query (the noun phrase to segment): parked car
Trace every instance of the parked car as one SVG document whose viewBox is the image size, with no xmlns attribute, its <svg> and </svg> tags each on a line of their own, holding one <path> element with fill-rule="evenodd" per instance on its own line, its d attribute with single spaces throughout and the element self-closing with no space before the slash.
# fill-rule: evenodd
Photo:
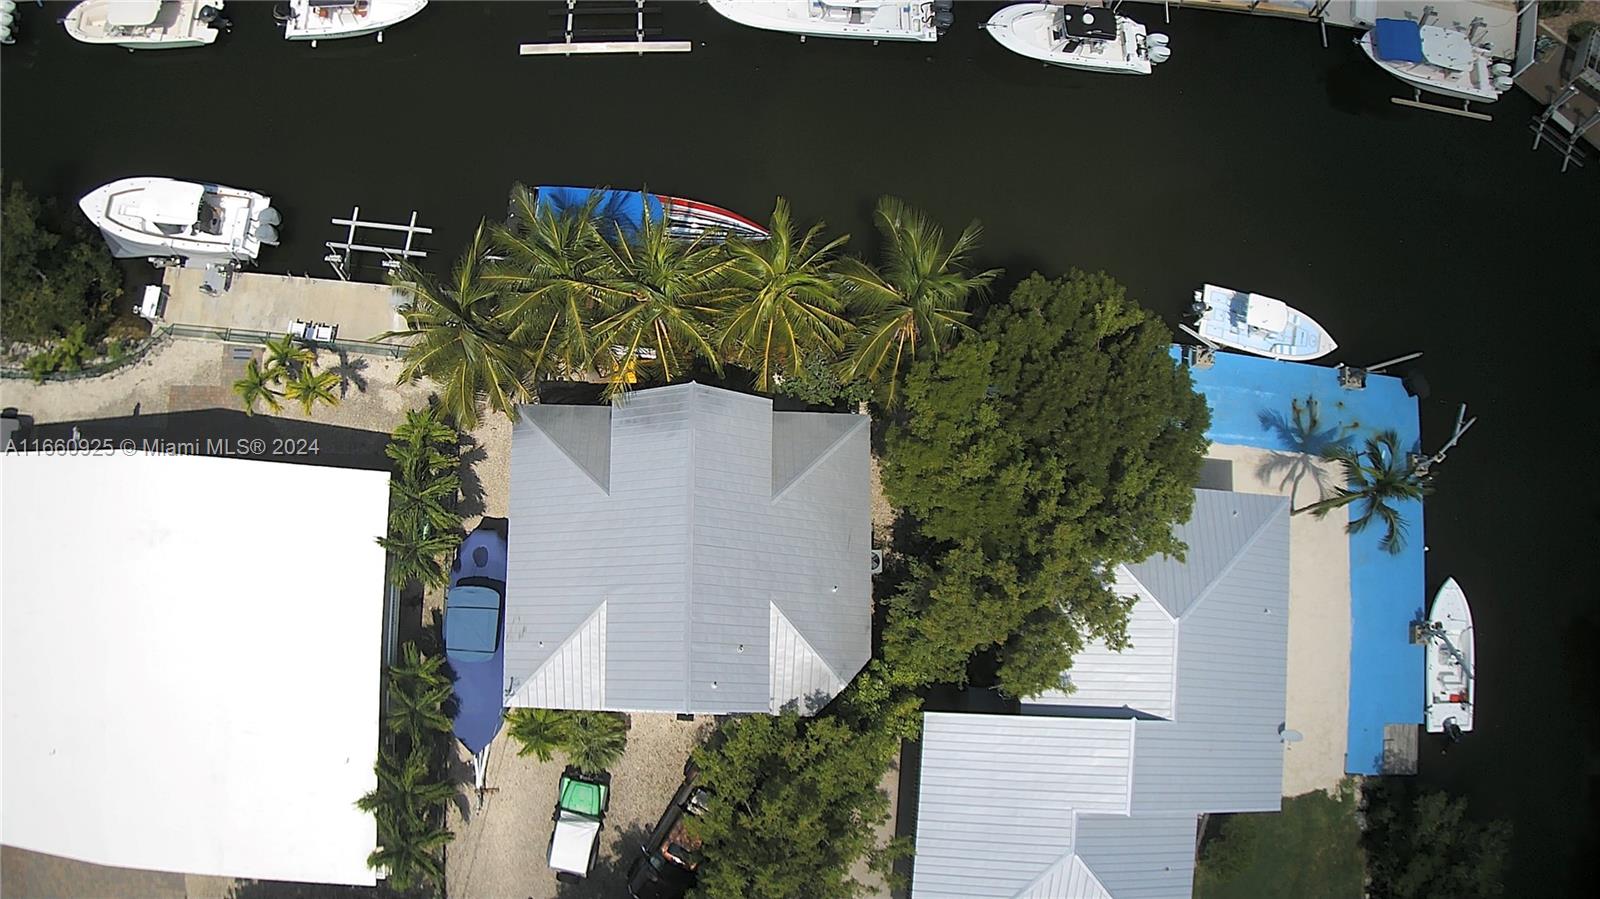
<svg viewBox="0 0 1600 899">
<path fill-rule="evenodd" d="M 690 834 L 686 825 L 687 818 L 703 814 L 712 798 L 708 789 L 696 784 L 697 772 L 691 765 L 686 772 L 686 777 L 645 844 L 641 846 L 639 856 L 629 868 L 628 890 L 633 899 L 680 899 L 695 885 L 700 861 L 701 842 Z"/>
<path fill-rule="evenodd" d="M 576 883 L 588 876 L 597 857 L 600 833 L 609 801 L 609 775 L 589 778 L 570 766 L 561 776 L 558 789 L 558 801 L 552 817 L 555 823 L 548 848 L 547 863 L 555 871 L 558 881 Z"/>
</svg>

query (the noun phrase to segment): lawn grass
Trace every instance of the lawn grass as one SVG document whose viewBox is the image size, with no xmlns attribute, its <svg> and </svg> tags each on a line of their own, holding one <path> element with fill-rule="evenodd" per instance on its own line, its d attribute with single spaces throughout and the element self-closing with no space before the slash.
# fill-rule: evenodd
<svg viewBox="0 0 1600 899">
<path fill-rule="evenodd" d="M 1356 789 L 1348 780 L 1333 797 L 1319 790 L 1283 801 L 1282 812 L 1213 816 L 1198 861 L 1195 883 L 1195 899 L 1360 899 L 1363 893 L 1364 861 L 1359 845 L 1360 831 L 1356 822 Z"/>
</svg>

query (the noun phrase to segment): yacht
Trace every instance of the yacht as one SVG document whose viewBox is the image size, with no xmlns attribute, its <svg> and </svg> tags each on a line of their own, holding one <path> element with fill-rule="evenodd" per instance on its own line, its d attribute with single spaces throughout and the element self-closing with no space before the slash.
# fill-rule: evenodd
<svg viewBox="0 0 1600 899">
<path fill-rule="evenodd" d="M 887 0 L 706 0 L 713 10 L 728 19 L 751 27 L 800 34 L 802 41 L 808 36 L 858 39 L 933 42 L 953 23 L 953 0 L 922 0 L 918 2 L 891 2 Z"/>
<path fill-rule="evenodd" d="M 384 30 L 417 14 L 427 5 L 427 0 L 291 0 L 284 22 L 286 39 L 312 41 L 357 37 L 376 34 L 381 43 Z"/>
<path fill-rule="evenodd" d="M 1148 33 L 1144 25 L 1107 8 L 1045 3 L 1025 3 L 1005 7 L 996 12 L 983 27 L 1007 50 L 1050 64 L 1092 71 L 1149 75 L 1153 66 L 1170 58 L 1167 35 Z"/>
<path fill-rule="evenodd" d="M 70 36 L 84 43 L 117 45 L 131 50 L 148 49 L 168 49 L 203 46 L 213 43 L 226 22 L 220 15 L 225 0 L 86 0 L 73 7 L 62 21 Z"/>
<path fill-rule="evenodd" d="M 1307 361 L 1323 357 L 1338 346 L 1324 328 L 1309 316 L 1274 298 L 1207 284 L 1194 293 L 1193 310 L 1197 318 L 1196 333 L 1210 343 L 1282 361 Z"/>
<path fill-rule="evenodd" d="M 100 229 L 116 258 L 180 259 L 185 263 L 234 265 L 255 260 L 263 244 L 276 245 L 281 217 L 265 195 L 207 183 L 189 182 L 157 177 L 134 177 L 105 184 L 83 197 L 78 203 L 90 220 Z"/>
<path fill-rule="evenodd" d="M 1510 65 L 1495 60 L 1489 48 L 1473 40 L 1473 27 L 1445 27 L 1407 19 L 1377 19 L 1373 28 L 1357 39 L 1358 45 L 1377 65 L 1412 88 L 1419 101 L 1422 91 L 1462 101 L 1493 102 L 1513 86 Z"/>
</svg>

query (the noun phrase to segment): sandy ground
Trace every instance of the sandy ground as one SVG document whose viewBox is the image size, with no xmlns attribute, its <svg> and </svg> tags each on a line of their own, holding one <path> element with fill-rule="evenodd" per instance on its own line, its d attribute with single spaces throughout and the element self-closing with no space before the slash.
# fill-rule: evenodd
<svg viewBox="0 0 1600 899">
<path fill-rule="evenodd" d="M 635 855 L 627 850 L 646 839 L 682 781 L 689 752 L 713 729 L 713 718 L 703 715 L 688 723 L 666 714 L 634 714 L 631 719 L 627 752 L 612 770 L 612 794 L 601 839 L 599 859 L 589 878 L 579 885 L 561 885 L 546 864 L 557 785 L 565 762 L 559 757 L 548 763 L 516 755 L 516 745 L 503 731 L 491 746 L 487 785 L 496 792 L 486 793 L 481 807 L 475 807 L 468 790 L 450 809 L 449 826 L 457 834 L 447 853 L 448 896 L 456 897 L 530 897 L 626 897 L 626 872 Z M 459 762 L 470 780 L 470 764 L 463 749 Z"/>
<path fill-rule="evenodd" d="M 1304 735 L 1303 741 L 1285 745 L 1283 795 L 1293 796 L 1319 789 L 1332 792 L 1343 778 L 1347 740 L 1351 634 L 1349 541 L 1343 529 L 1348 517 L 1341 511 L 1318 520 L 1308 515 L 1291 516 L 1291 572 L 1286 725 Z M 1295 509 L 1319 498 L 1318 475 L 1327 486 L 1337 483 L 1337 469 L 1317 459 L 1245 447 L 1213 444 L 1207 456 L 1233 460 L 1233 489 L 1239 492 L 1290 496 Z M 1285 467 L 1285 463 L 1306 460 L 1298 467 Z"/>
</svg>

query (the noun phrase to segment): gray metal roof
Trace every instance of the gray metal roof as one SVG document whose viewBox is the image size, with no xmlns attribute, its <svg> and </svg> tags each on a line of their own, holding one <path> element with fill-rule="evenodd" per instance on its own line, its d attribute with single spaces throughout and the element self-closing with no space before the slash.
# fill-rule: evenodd
<svg viewBox="0 0 1600 899">
<path fill-rule="evenodd" d="M 1132 659 L 1096 643 L 1081 652 L 1068 673 L 1080 692 L 1047 694 L 1024 703 L 1024 716 L 937 714 L 926 715 L 912 897 L 1028 897 L 1032 899 L 1168 899 L 1190 895 L 1197 816 L 1202 812 L 1275 811 L 1280 807 L 1283 749 L 1277 733 L 1284 719 L 1289 575 L 1288 501 L 1279 497 L 1197 490 L 1194 519 L 1179 529 L 1197 573 L 1172 570 L 1176 560 L 1150 561 L 1118 573 L 1119 589 L 1138 598 L 1130 630 Z M 1125 793 L 1106 793 L 1116 783 L 1085 767 L 1084 754 L 1103 760 L 1108 750 L 1088 748 L 1115 726 L 1127 728 Z"/>
<path fill-rule="evenodd" d="M 513 706 L 708 713 L 771 711 L 793 701 L 809 712 L 837 693 L 866 662 L 870 649 L 868 425 L 865 416 L 774 412 L 769 400 L 694 383 L 630 393 L 611 407 L 523 406 L 513 431 L 505 662 Z"/>
</svg>

